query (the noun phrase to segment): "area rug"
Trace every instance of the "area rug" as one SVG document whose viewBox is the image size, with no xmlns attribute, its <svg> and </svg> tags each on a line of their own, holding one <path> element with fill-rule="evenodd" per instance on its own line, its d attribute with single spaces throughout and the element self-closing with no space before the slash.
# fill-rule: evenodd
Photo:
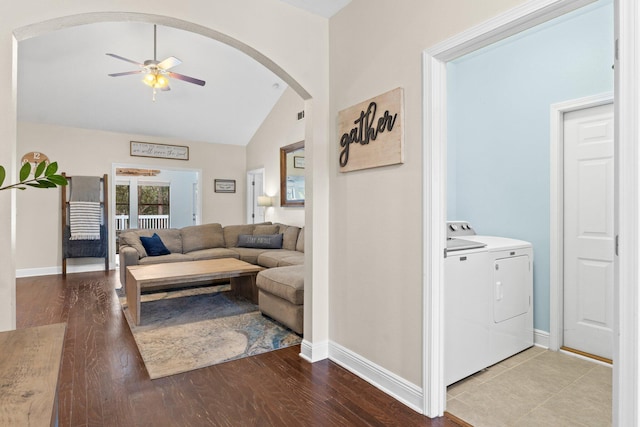
<svg viewBox="0 0 640 427">
<path fill-rule="evenodd" d="M 241 298 L 236 297 L 229 292 L 229 285 L 219 285 L 206 287 L 148 294 L 143 294 L 141 298 L 141 324 L 137 326 L 132 322 L 126 304 L 126 300 L 121 289 L 117 291 L 126 318 L 151 380 L 205 367 L 298 344 L 302 339 L 296 334 L 261 314 L 255 304 Z"/>
</svg>

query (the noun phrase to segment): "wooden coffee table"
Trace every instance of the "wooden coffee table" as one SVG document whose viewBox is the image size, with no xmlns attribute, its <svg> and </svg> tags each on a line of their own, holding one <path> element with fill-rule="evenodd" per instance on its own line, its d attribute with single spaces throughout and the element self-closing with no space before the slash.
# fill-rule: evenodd
<svg viewBox="0 0 640 427">
<path fill-rule="evenodd" d="M 162 289 L 179 287 L 183 285 L 211 280 L 224 279 L 230 279 L 232 293 L 250 299 L 254 304 L 258 304 L 258 293 L 255 281 L 257 273 L 265 268 L 233 258 L 219 259 L 133 266 L 127 267 L 125 290 L 128 308 L 131 318 L 136 325 L 140 325 L 140 296 L 142 291 L 146 289 Z"/>
</svg>

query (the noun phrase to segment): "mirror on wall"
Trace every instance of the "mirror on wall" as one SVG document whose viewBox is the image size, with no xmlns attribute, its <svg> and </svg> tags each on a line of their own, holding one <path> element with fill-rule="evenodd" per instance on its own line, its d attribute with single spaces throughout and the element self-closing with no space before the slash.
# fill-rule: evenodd
<svg viewBox="0 0 640 427">
<path fill-rule="evenodd" d="M 280 181 L 281 179 L 280 194 L 281 206 L 304 206 L 305 194 L 305 158 L 304 141 L 300 141 L 280 148 Z"/>
</svg>

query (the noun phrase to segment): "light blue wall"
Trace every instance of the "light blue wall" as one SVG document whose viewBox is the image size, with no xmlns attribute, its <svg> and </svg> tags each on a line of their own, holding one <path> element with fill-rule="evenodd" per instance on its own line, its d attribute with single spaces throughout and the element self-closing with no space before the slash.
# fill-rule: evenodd
<svg viewBox="0 0 640 427">
<path fill-rule="evenodd" d="M 534 328 L 549 332 L 549 311 L 550 105 L 559 102 L 605 92 L 613 91 L 613 4 L 607 0 L 582 9 L 450 63 L 448 69 L 448 219 L 469 220 L 481 234 L 511 237 L 532 242 L 534 249 Z"/>
</svg>

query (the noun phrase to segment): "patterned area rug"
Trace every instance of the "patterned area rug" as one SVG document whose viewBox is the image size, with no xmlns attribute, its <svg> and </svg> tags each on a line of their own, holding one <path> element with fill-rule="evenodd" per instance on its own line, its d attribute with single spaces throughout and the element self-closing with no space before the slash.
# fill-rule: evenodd
<svg viewBox="0 0 640 427">
<path fill-rule="evenodd" d="M 221 285 L 207 287 L 141 295 L 141 325 L 135 326 L 131 320 L 122 291 L 117 290 L 124 313 L 151 379 L 155 379 L 209 366 L 294 345 L 301 343 L 301 338 L 296 334 L 261 314 L 257 306 L 244 299 L 235 297 L 229 293 L 229 285 Z"/>
</svg>

